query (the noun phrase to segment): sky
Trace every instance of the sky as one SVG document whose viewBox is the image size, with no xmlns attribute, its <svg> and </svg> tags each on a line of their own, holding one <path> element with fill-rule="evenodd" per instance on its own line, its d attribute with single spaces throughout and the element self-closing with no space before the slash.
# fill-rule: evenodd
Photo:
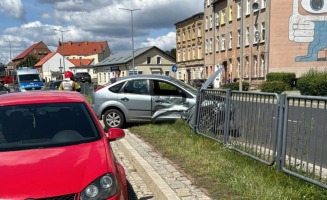
<svg viewBox="0 0 327 200">
<path fill-rule="evenodd" d="M 75 42 L 84 41 L 107 41 L 112 53 L 125 50 L 132 49 L 132 27 L 131 12 L 133 17 L 133 30 L 134 48 L 138 48 L 152 46 L 156 46 L 164 51 L 176 48 L 175 42 L 176 38 L 175 31 L 175 23 L 176 23 L 203 11 L 203 0 L 0 0 L 0 63 L 7 63 L 35 43 L 42 41 L 46 44 L 51 51 L 56 51 L 59 41 L 63 40 L 64 42 L 71 41 Z"/>
</svg>

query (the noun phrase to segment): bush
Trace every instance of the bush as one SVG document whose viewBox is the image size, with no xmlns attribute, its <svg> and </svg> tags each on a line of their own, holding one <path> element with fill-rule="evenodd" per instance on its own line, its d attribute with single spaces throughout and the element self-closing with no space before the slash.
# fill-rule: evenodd
<svg viewBox="0 0 327 200">
<path fill-rule="evenodd" d="M 233 90 L 239 90 L 239 82 L 233 82 L 226 85 L 227 90 L 228 89 Z M 242 90 L 244 91 L 248 91 L 249 89 L 249 83 L 247 82 L 242 82 Z"/>
<path fill-rule="evenodd" d="M 327 70 L 323 71 L 318 71 L 314 69 L 310 69 L 308 72 L 298 79 L 297 83 L 297 87 L 302 95 L 321 96 L 327 96 Z"/>
<path fill-rule="evenodd" d="M 296 78 L 296 74 L 295 73 L 277 72 L 271 72 L 273 73 L 268 73 L 266 76 L 267 82 L 278 81 L 280 81 L 286 84 L 287 84 L 288 88 L 286 89 L 289 90 L 294 87 L 295 87 Z"/>
<path fill-rule="evenodd" d="M 270 82 L 265 82 L 260 86 L 261 90 L 261 92 L 279 93 L 277 94 L 279 94 L 285 91 L 286 91 L 289 86 L 285 83 L 281 81 L 268 81 Z"/>
</svg>

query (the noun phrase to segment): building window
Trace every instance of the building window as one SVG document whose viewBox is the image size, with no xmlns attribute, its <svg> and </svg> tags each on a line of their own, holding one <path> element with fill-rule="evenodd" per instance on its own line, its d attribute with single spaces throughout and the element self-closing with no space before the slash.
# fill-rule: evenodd
<svg viewBox="0 0 327 200">
<path fill-rule="evenodd" d="M 183 53 L 183 61 L 187 60 L 186 59 L 186 53 L 184 48 Z"/>
<path fill-rule="evenodd" d="M 261 7 L 262 9 L 266 8 L 266 0 L 261 0 Z"/>
<path fill-rule="evenodd" d="M 230 63 L 229 67 L 229 71 L 232 72 L 233 70 L 233 65 L 232 58 L 229 58 L 229 63 Z"/>
<path fill-rule="evenodd" d="M 208 51 L 208 39 L 206 39 L 205 42 L 205 52 L 207 55 Z"/>
<path fill-rule="evenodd" d="M 249 15 L 250 14 L 251 4 L 250 0 L 246 0 L 246 15 Z"/>
<path fill-rule="evenodd" d="M 198 26 L 198 37 L 202 37 L 202 27 L 200 26 Z"/>
<path fill-rule="evenodd" d="M 211 3 L 211 0 L 207 0 L 207 7 L 209 7 Z"/>
<path fill-rule="evenodd" d="M 210 38 L 210 42 L 209 47 L 210 49 L 209 50 L 211 54 L 212 52 L 213 40 L 214 39 Z"/>
<path fill-rule="evenodd" d="M 192 50 L 192 58 L 194 61 L 195 57 L 195 47 L 193 45 Z"/>
<path fill-rule="evenodd" d="M 185 41 L 185 32 L 181 33 L 183 34 L 183 41 Z"/>
<path fill-rule="evenodd" d="M 179 44 L 180 40 L 180 33 L 178 33 L 177 36 L 177 41 Z"/>
<path fill-rule="evenodd" d="M 256 33 L 258 33 L 258 24 L 255 24 L 254 26 L 253 39 L 254 43 L 258 43 L 259 37 L 258 38 Z"/>
<path fill-rule="evenodd" d="M 210 26 L 208 27 L 212 28 L 213 26 L 213 18 L 211 14 L 210 17 Z"/>
<path fill-rule="evenodd" d="M 238 39 L 237 46 L 240 47 L 241 41 L 241 32 L 240 34 L 241 30 L 239 28 L 238 33 Z"/>
<path fill-rule="evenodd" d="M 195 37 L 195 28 L 193 28 L 192 31 L 192 39 L 196 38 Z"/>
<path fill-rule="evenodd" d="M 248 78 L 249 74 L 249 57 L 246 57 L 246 61 L 245 72 L 245 77 Z"/>
<path fill-rule="evenodd" d="M 230 32 L 229 35 L 229 49 L 233 48 L 232 47 L 232 32 Z"/>
<path fill-rule="evenodd" d="M 232 6 L 230 6 L 228 12 L 228 20 L 231 21 L 233 20 L 233 17 Z"/>
<path fill-rule="evenodd" d="M 248 45 L 249 45 L 249 36 L 250 38 L 249 33 L 249 27 L 246 27 L 246 33 L 245 44 Z"/>
<path fill-rule="evenodd" d="M 219 36 L 217 36 L 216 39 L 216 52 L 220 51 L 219 50 Z"/>
<path fill-rule="evenodd" d="M 265 41 L 265 22 L 262 22 L 261 25 L 261 40 L 264 41 Z"/>
<path fill-rule="evenodd" d="M 165 71 L 165 76 L 169 76 L 170 75 L 170 71 Z"/>
<path fill-rule="evenodd" d="M 208 16 L 206 16 L 205 23 L 205 29 L 208 30 L 209 22 Z"/>
<path fill-rule="evenodd" d="M 151 57 L 147 57 L 147 64 L 151 64 Z"/>
<path fill-rule="evenodd" d="M 191 37 L 190 38 L 191 33 L 189 29 L 188 31 L 188 37 L 187 35 L 188 39 L 189 41 Z"/>
<path fill-rule="evenodd" d="M 216 26 L 219 26 L 220 22 L 219 15 L 219 13 L 216 13 Z"/>
<path fill-rule="evenodd" d="M 187 60 L 191 60 L 191 56 L 190 55 L 191 51 L 189 47 L 188 49 L 187 56 Z"/>
<path fill-rule="evenodd" d="M 161 64 L 161 57 L 157 57 L 157 64 Z"/>
<path fill-rule="evenodd" d="M 254 56 L 253 60 L 254 58 L 254 68 L 253 72 L 254 70 L 253 74 L 254 72 L 253 76 L 256 77 L 258 76 L 258 72 L 257 74 L 258 68 L 258 61 L 257 56 Z"/>
<path fill-rule="evenodd" d="M 180 49 L 177 54 L 177 62 L 180 62 Z"/>
<path fill-rule="evenodd" d="M 265 56 L 263 55 L 261 55 L 261 77 L 264 77 L 265 69 L 266 68 L 265 63 Z"/>
<path fill-rule="evenodd" d="M 241 69 L 240 57 L 238 57 L 237 60 L 237 65 L 238 67 L 237 70 L 238 68 L 237 77 L 240 78 L 240 67 Z"/>
<path fill-rule="evenodd" d="M 239 1 L 237 4 L 237 18 L 240 19 L 241 17 L 241 4 Z"/>
<path fill-rule="evenodd" d="M 225 50 L 225 36 L 224 33 L 221 37 L 221 50 Z"/>
<path fill-rule="evenodd" d="M 198 46 L 198 59 L 202 59 L 202 50 L 201 46 Z"/>
<path fill-rule="evenodd" d="M 221 18 L 220 16 L 221 19 L 220 24 L 225 24 L 226 22 L 226 9 L 222 9 L 224 10 L 221 10 Z"/>
</svg>

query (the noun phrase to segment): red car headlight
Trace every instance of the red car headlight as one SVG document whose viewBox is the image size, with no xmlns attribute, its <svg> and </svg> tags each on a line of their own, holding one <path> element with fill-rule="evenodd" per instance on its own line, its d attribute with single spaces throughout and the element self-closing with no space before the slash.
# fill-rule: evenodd
<svg viewBox="0 0 327 200">
<path fill-rule="evenodd" d="M 118 188 L 117 181 L 114 175 L 112 174 L 106 174 L 98 178 L 88 185 L 81 193 L 81 200 L 98 199 L 105 199 L 110 197 L 118 193 Z"/>
</svg>

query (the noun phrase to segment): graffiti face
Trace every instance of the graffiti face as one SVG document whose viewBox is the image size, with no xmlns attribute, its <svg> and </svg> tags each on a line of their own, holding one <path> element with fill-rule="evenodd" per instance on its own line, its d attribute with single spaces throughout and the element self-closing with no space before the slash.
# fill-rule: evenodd
<svg viewBox="0 0 327 200">
<path fill-rule="evenodd" d="M 327 19 L 326 15 L 327 11 L 327 0 L 302 0 L 299 6 L 299 0 L 293 0 L 293 13 L 289 20 L 289 39 L 294 42 L 301 43 L 309 43 L 308 48 L 307 55 L 303 56 L 297 56 L 295 59 L 296 62 L 318 61 L 318 56 L 319 52 L 327 48 Z"/>
<path fill-rule="evenodd" d="M 310 13 L 316 14 L 320 14 L 325 13 L 327 12 L 327 3 L 326 5 L 325 0 L 302 0 L 301 4 L 303 9 Z"/>
</svg>

